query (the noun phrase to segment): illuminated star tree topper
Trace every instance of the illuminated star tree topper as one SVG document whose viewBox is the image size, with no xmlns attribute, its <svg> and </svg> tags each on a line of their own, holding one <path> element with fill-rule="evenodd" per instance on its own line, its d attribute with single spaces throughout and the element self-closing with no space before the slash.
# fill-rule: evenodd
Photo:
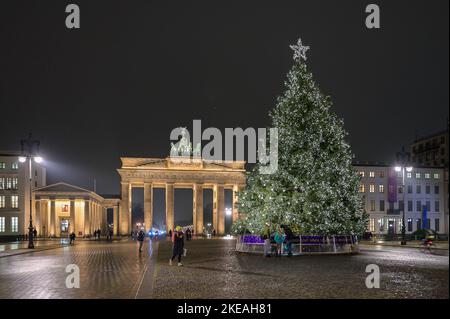
<svg viewBox="0 0 450 319">
<path fill-rule="evenodd" d="M 307 46 L 304 46 L 302 43 L 301 38 L 299 38 L 296 45 L 290 45 L 290 47 L 294 52 L 293 60 L 301 62 L 300 61 L 302 60 L 307 61 L 306 52 L 311 47 Z"/>
</svg>

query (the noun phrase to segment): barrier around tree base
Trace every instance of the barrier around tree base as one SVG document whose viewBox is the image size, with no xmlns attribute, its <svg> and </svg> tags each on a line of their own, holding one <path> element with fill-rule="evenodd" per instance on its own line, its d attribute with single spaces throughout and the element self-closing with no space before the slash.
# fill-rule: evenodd
<svg viewBox="0 0 450 319">
<path fill-rule="evenodd" d="M 305 235 L 300 235 L 291 241 L 292 250 L 292 255 L 328 254 L 351 254 L 359 252 L 358 236 L 350 235 L 335 235 L 331 236 Z M 236 251 L 241 253 L 264 254 L 264 241 L 260 236 L 254 235 L 242 235 L 237 238 L 236 245 Z M 287 256 L 287 243 L 283 244 L 282 254 Z M 271 240 L 271 252 L 274 253 L 275 242 Z"/>
</svg>

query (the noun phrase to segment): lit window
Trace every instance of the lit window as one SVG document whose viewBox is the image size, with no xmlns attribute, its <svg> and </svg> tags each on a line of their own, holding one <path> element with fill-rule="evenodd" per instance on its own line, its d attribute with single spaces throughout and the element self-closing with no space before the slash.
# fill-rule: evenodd
<svg viewBox="0 0 450 319">
<path fill-rule="evenodd" d="M 18 217 L 11 217 L 11 232 L 18 232 Z"/>
<path fill-rule="evenodd" d="M 369 188 L 369 192 L 372 193 L 376 192 L 375 191 L 375 185 L 374 184 L 370 184 Z"/>
<path fill-rule="evenodd" d="M 415 175 L 416 179 L 420 179 L 421 177 L 421 173 L 416 173 Z"/>
<path fill-rule="evenodd" d="M 12 169 L 17 170 L 19 167 L 17 162 L 13 162 L 11 166 Z"/>
<path fill-rule="evenodd" d="M 6 178 L 6 189 L 10 190 L 11 188 L 12 190 L 12 178 Z"/>
<path fill-rule="evenodd" d="M 379 177 L 382 178 L 384 178 L 384 172 L 382 171 L 379 172 Z"/>
<path fill-rule="evenodd" d="M 360 177 L 364 177 L 365 175 L 364 171 L 360 171 L 359 174 Z"/>
<path fill-rule="evenodd" d="M 430 178 L 430 174 L 429 173 L 425 173 L 425 179 L 429 179 Z"/>
<path fill-rule="evenodd" d="M 375 220 L 374 218 L 370 218 L 369 221 L 369 230 L 370 232 L 374 232 L 375 230 Z"/>
<path fill-rule="evenodd" d="M 434 173 L 433 177 L 434 175 L 434 179 L 439 179 L 439 174 L 438 173 Z"/>
<path fill-rule="evenodd" d="M 6 166 L 5 162 L 0 162 L 0 169 L 5 169 L 6 167 Z"/>
<path fill-rule="evenodd" d="M 17 190 L 18 188 L 18 178 L 12 178 L 12 189 Z"/>
<path fill-rule="evenodd" d="M 369 171 L 369 176 L 370 178 L 374 178 L 375 176 L 375 172 L 371 171 L 370 173 Z"/>
<path fill-rule="evenodd" d="M 0 232 L 5 232 L 5 217 L 0 217 Z"/>
<path fill-rule="evenodd" d="M 379 191 L 380 193 L 384 193 L 384 185 L 379 185 Z"/>
<path fill-rule="evenodd" d="M 360 184 L 359 188 L 359 192 L 362 193 L 366 192 L 365 191 L 365 185 L 364 184 Z"/>
<path fill-rule="evenodd" d="M 409 178 L 412 178 L 412 173 L 411 172 L 407 172 L 407 176 L 405 177 Z"/>
<path fill-rule="evenodd" d="M 4 190 L 5 188 L 5 179 L 4 177 L 0 177 L 0 190 Z"/>
<path fill-rule="evenodd" d="M 12 195 L 11 198 L 11 207 L 14 208 L 18 208 L 19 206 L 18 199 L 18 195 Z"/>
<path fill-rule="evenodd" d="M 6 206 L 5 201 L 5 197 L 6 196 L 2 195 L 0 197 L 0 208 L 5 208 Z"/>
</svg>

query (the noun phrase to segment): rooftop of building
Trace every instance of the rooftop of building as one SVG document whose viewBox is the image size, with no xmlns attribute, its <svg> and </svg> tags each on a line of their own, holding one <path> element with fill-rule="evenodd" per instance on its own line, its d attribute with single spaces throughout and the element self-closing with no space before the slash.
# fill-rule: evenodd
<svg viewBox="0 0 450 319">
<path fill-rule="evenodd" d="M 442 136 L 443 135 L 448 135 L 449 133 L 448 127 L 447 129 L 436 132 L 432 134 L 427 135 L 419 137 L 415 137 L 417 138 L 413 141 L 413 144 L 419 143 L 423 141 L 431 139 Z"/>
</svg>

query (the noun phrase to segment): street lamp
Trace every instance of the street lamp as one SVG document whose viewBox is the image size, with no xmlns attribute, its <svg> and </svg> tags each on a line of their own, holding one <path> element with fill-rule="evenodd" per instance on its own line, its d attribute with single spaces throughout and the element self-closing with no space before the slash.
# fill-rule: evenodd
<svg viewBox="0 0 450 319">
<path fill-rule="evenodd" d="M 32 163 L 33 159 L 36 163 L 42 163 L 43 159 L 39 154 L 39 150 L 40 142 L 39 140 L 32 140 L 30 132 L 28 138 L 21 140 L 21 154 L 19 157 L 19 162 L 24 163 L 28 160 L 29 162 L 29 189 L 30 195 L 29 193 L 30 198 L 29 227 L 28 226 L 29 232 L 28 237 L 29 239 L 28 248 L 33 250 L 34 246 L 33 234 L 32 213 Z"/>
<path fill-rule="evenodd" d="M 228 206 L 225 210 L 225 212 L 227 216 L 231 216 L 232 214 L 232 209 L 229 207 Z"/>
<path fill-rule="evenodd" d="M 402 235 L 401 245 L 406 245 L 406 236 L 405 215 L 405 192 L 406 194 L 405 185 L 405 170 L 408 172 L 412 172 L 413 168 L 409 166 L 405 166 L 406 160 L 405 160 L 409 155 L 409 153 L 405 152 L 404 148 L 402 148 L 402 151 L 397 153 L 397 160 L 400 161 L 401 165 L 395 167 L 395 171 L 398 172 L 402 172 L 402 189 L 403 197 L 402 218 L 402 227 L 401 231 Z"/>
</svg>

